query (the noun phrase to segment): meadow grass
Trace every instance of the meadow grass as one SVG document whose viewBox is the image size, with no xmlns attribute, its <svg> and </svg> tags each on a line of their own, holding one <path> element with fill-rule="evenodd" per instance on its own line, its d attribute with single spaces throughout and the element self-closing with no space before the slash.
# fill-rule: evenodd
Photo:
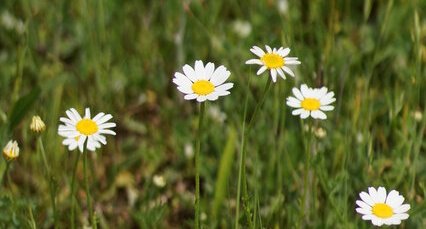
<svg viewBox="0 0 426 229">
<path fill-rule="evenodd" d="M 200 161 L 201 225 L 205 228 L 231 228 L 236 225 L 243 228 L 371 228 L 370 222 L 363 221 L 355 211 L 358 193 L 372 186 L 398 190 L 411 205 L 410 216 L 399 228 L 426 228 L 426 157 L 425 152 L 426 102 L 426 2 L 418 0 L 361 1 L 289 0 L 217 0 L 213 1 L 191 0 L 126 1 L 110 0 L 87 1 L 83 0 L 1 0 L 0 8 L 0 147 L 4 146 L 11 138 L 18 140 L 22 152 L 8 170 L 10 182 L 3 178 L 0 190 L 0 228 L 54 228 L 70 228 L 70 186 L 74 164 L 78 151 L 68 152 L 57 132 L 60 118 L 69 107 L 75 107 L 81 114 L 87 106 L 94 112 L 112 113 L 117 124 L 117 136 L 108 138 L 108 144 L 87 158 L 93 209 L 100 228 L 193 228 L 194 222 L 195 169 L 194 155 L 198 124 L 198 103 L 185 101 L 172 82 L 173 73 L 187 63 L 191 65 L 198 59 L 225 65 L 232 73 L 229 80 L 235 84 L 230 95 L 206 104 Z M 335 110 L 327 113 L 328 120 L 311 122 L 315 132 L 324 132 L 313 136 L 310 162 L 306 163 L 307 125 L 293 115 L 284 102 L 293 87 L 304 83 L 312 87 L 326 86 L 336 94 Z M 291 47 L 291 56 L 298 56 L 302 64 L 294 68 L 297 76 L 272 84 L 250 127 L 243 132 L 262 97 L 268 75 L 256 76 L 257 69 L 243 63 L 254 56 L 248 51 L 252 45 L 265 45 Z M 89 225 L 82 161 L 77 165 L 76 182 L 76 226 Z M 239 161 L 242 139 L 245 140 L 245 184 L 243 188 L 239 218 L 235 218 L 237 203 Z M 39 144 L 37 136 L 29 130 L 31 116 L 41 115 L 47 126 Z M 50 173 L 47 174 L 39 147 L 42 143 Z M 55 193 L 56 215 L 52 209 L 51 192 Z M 1 173 L 7 168 L 2 159 L 0 166 Z M 243 25 L 252 29 L 247 34 Z M 303 176 L 309 171 L 307 183 Z"/>
</svg>

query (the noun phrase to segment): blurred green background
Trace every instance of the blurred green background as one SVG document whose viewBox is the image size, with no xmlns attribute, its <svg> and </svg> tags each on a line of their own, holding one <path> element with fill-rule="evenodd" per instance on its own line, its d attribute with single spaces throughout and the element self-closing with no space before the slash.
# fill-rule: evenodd
<svg viewBox="0 0 426 229">
<path fill-rule="evenodd" d="M 235 214 L 240 141 L 245 97 L 249 96 L 248 111 L 250 116 L 261 95 L 268 75 L 256 76 L 257 67 L 246 66 L 243 62 L 254 57 L 248 50 L 254 45 L 292 48 L 290 56 L 298 56 L 302 64 L 295 68 L 296 78 L 280 79 L 272 87 L 247 137 L 247 165 L 248 199 L 244 200 L 240 222 L 241 228 L 297 228 L 301 226 L 300 199 L 305 188 L 312 191 L 310 220 L 304 224 L 309 228 L 370 228 L 370 222 L 363 221 L 355 211 L 355 202 L 359 192 L 370 186 L 382 186 L 399 191 L 411 205 L 410 216 L 400 228 L 426 228 L 426 157 L 425 153 L 426 43 L 426 1 L 414 0 L 341 1 L 335 0 L 214 0 L 125 0 L 1 0 L 0 5 L 0 140 L 1 148 L 11 139 L 18 140 L 22 153 L 10 169 L 11 185 L 2 184 L 0 198 L 0 227 L 8 228 L 53 228 L 53 215 L 49 200 L 49 187 L 37 148 L 36 135 L 29 130 L 30 117 L 38 113 L 46 123 L 48 129 L 42 136 L 48 159 L 57 183 L 57 201 L 60 228 L 69 228 L 69 188 L 73 162 L 77 152 L 68 152 L 57 132 L 60 118 L 70 106 L 83 113 L 85 107 L 90 107 L 93 114 L 100 112 L 112 113 L 117 124 L 117 136 L 108 138 L 108 145 L 90 155 L 91 187 L 100 228 L 191 228 L 193 224 L 194 172 L 193 155 L 198 116 L 196 103 L 184 100 L 171 81 L 174 73 L 187 63 L 191 65 L 198 59 L 225 65 L 232 73 L 230 80 L 235 84 L 229 96 L 207 104 L 207 126 L 201 155 L 202 224 L 208 228 L 228 228 L 235 224 Z M 324 85 L 336 93 L 335 111 L 328 113 L 328 120 L 315 122 L 316 132 L 311 186 L 304 187 L 304 126 L 285 104 L 285 98 L 291 94 L 291 88 L 302 83 L 315 87 Z M 78 226 L 88 225 L 84 189 L 79 185 Z M 77 170 L 78 185 L 83 184 L 82 163 Z M 6 165 L 2 160 L 0 167 L 3 172 Z"/>
</svg>

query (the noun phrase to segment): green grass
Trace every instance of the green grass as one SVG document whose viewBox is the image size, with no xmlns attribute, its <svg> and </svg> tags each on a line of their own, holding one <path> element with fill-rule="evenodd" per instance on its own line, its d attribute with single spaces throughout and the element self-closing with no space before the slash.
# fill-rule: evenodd
<svg viewBox="0 0 426 229">
<path fill-rule="evenodd" d="M 83 0 L 2 0 L 0 4 L 0 139 L 1 148 L 11 139 L 19 140 L 21 155 L 10 167 L 11 183 L 3 182 L 0 189 L 0 228 L 52 228 L 54 223 L 49 190 L 41 154 L 37 151 L 37 136 L 29 130 L 30 118 L 37 113 L 46 122 L 47 130 L 42 136 L 48 162 L 56 184 L 56 204 L 59 228 L 69 228 L 71 203 L 69 197 L 73 163 L 78 152 L 68 152 L 57 133 L 60 118 L 70 106 L 83 113 L 85 107 L 90 107 L 93 113 L 104 112 L 113 114 L 118 136 L 108 138 L 108 144 L 88 158 L 93 204 L 101 228 L 193 228 L 194 211 L 195 173 L 192 152 L 197 131 L 198 111 L 196 103 L 185 101 L 172 82 L 173 74 L 186 63 L 191 65 L 198 59 L 225 65 L 232 73 L 230 80 L 235 84 L 228 96 L 207 104 L 204 135 L 201 152 L 201 221 L 205 228 L 232 228 L 235 223 L 239 152 L 241 144 L 244 102 L 248 92 L 247 123 L 261 97 L 268 75 L 255 76 L 257 69 L 243 63 L 254 56 L 248 50 L 253 45 L 289 46 L 302 63 L 296 69 L 296 78 L 280 79 L 273 85 L 246 136 L 246 163 L 247 195 L 242 201 L 239 223 L 240 227 L 273 228 L 371 228 L 355 211 L 355 202 L 359 192 L 370 186 L 382 186 L 399 191 L 411 205 L 410 216 L 399 228 L 426 228 L 426 146 L 425 142 L 426 112 L 426 19 L 426 2 L 418 0 L 361 1 L 289 0 L 287 13 L 280 13 L 277 8 L 278 0 L 153 1 Z M 293 116 L 284 101 L 294 87 L 304 83 L 314 87 L 325 85 L 336 94 L 335 110 L 328 113 L 328 120 L 314 122 L 314 127 L 325 129 L 327 136 L 314 139 L 310 187 L 304 186 L 306 133 L 298 117 Z M 77 226 L 88 225 L 82 160 L 77 169 Z M 305 221 L 300 208 L 305 188 L 310 190 L 309 222 Z M 235 31 L 235 21 L 250 23 L 251 33 L 246 36 Z M 4 21 L 6 12 L 22 22 L 9 26 Z M 156 174 L 164 177 L 166 184 L 161 188 L 152 180 Z M 227 116 L 224 121 L 212 114 L 212 109 L 218 109 Z M 415 112 L 423 114 L 423 118 L 415 120 Z M 0 172 L 6 167 L 2 159 Z"/>
</svg>

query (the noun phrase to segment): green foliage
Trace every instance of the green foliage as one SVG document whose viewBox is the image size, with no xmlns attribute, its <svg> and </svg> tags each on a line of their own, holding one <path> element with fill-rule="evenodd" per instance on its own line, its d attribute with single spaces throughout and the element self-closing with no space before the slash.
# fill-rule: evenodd
<svg viewBox="0 0 426 229">
<path fill-rule="evenodd" d="M 245 98 L 248 90 L 248 118 L 253 113 L 265 87 L 268 75 L 256 76 L 256 67 L 244 65 L 245 61 L 254 57 L 248 50 L 253 45 L 289 46 L 291 50 L 290 56 L 298 56 L 302 64 L 294 68 L 296 76 L 273 84 L 246 137 L 247 158 L 246 162 L 247 198 L 239 220 L 244 228 L 251 222 L 258 228 L 296 228 L 304 223 L 300 208 L 303 190 L 311 190 L 309 228 L 371 228 L 355 211 L 355 202 L 359 192 L 370 186 L 381 186 L 399 191 L 411 205 L 410 216 L 400 228 L 426 228 L 425 182 L 426 178 L 425 132 L 426 122 L 426 2 L 418 0 L 363 1 L 353 0 L 245 0 L 156 0 L 152 1 L 130 0 L 0 0 L 0 141 L 3 145 L 12 138 L 18 141 L 22 153 L 9 170 L 12 185 L 0 184 L 0 228 L 52 228 L 54 223 L 49 193 L 49 181 L 46 177 L 41 156 L 37 151 L 35 136 L 29 129 L 32 114 L 39 114 L 48 128 L 41 136 L 46 150 L 46 156 L 56 181 L 56 202 L 59 228 L 68 228 L 70 207 L 69 190 L 74 152 L 68 152 L 57 133 L 58 121 L 66 109 L 74 106 L 81 114 L 87 106 L 94 112 L 112 113 L 117 136 L 107 138 L 108 144 L 89 158 L 92 196 L 99 224 L 103 228 L 184 228 L 193 226 L 194 174 L 193 147 L 197 124 L 197 104 L 184 100 L 171 81 L 174 73 L 187 63 L 191 65 L 199 59 L 225 65 L 232 73 L 230 79 L 234 84 L 230 95 L 208 104 L 205 119 L 206 132 L 201 154 L 201 217 L 203 225 L 229 228 L 234 226 L 238 175 L 238 160 Z M 325 130 L 326 136 L 314 138 L 312 165 L 312 186 L 304 187 L 303 176 L 307 169 L 305 163 L 303 125 L 285 104 L 285 98 L 291 94 L 291 88 L 303 83 L 313 87 L 326 86 L 336 93 L 335 111 L 328 112 L 328 120 L 314 122 L 315 128 Z M 77 169 L 77 228 L 88 225 L 81 164 Z M 155 175 L 165 178 L 165 187 L 159 187 L 152 182 Z M 250 29 L 246 34 L 240 25 L 247 25 Z"/>
</svg>

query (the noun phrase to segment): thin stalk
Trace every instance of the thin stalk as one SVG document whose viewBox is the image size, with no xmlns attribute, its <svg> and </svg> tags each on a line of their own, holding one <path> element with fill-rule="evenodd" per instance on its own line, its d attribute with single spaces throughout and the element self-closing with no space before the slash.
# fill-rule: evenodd
<svg viewBox="0 0 426 229">
<path fill-rule="evenodd" d="M 241 146 L 240 154 L 238 182 L 237 193 L 236 219 L 235 225 L 235 229 L 239 228 L 239 213 L 240 209 L 241 189 L 242 186 L 243 197 L 246 201 L 248 200 L 247 189 L 245 170 L 245 157 L 246 159 L 245 143 L 247 139 L 246 131 L 250 129 L 260 108 L 263 104 L 265 100 L 267 92 L 269 91 L 272 81 L 270 77 L 269 77 L 262 95 L 260 101 L 256 105 L 255 109 L 251 117 L 246 130 L 246 119 L 247 115 L 248 97 L 250 82 L 250 77 L 247 86 L 247 91 L 244 108 L 243 123 L 242 129 Z M 251 220 L 249 223 L 251 224 Z"/>
<path fill-rule="evenodd" d="M 71 228 L 74 229 L 75 229 L 75 196 L 74 198 L 75 192 L 75 180 L 78 163 L 80 156 L 81 153 L 77 152 L 77 154 L 73 169 L 73 173 L 71 183 L 71 196 L 70 194 L 71 200 L 71 219 L 70 217 L 71 223 Z"/>
<path fill-rule="evenodd" d="M 196 190 L 195 197 L 195 228 L 198 229 L 200 228 L 200 159 L 201 143 L 203 131 L 203 125 L 205 109 L 205 102 L 202 102 L 199 107 L 199 116 L 198 131 L 196 141 L 195 163 L 195 168 L 196 172 L 195 177 Z"/>
<path fill-rule="evenodd" d="M 92 207 L 91 196 L 90 192 L 88 176 L 87 169 L 87 163 L 88 151 L 84 152 L 83 165 L 83 169 L 85 182 L 86 196 L 87 206 L 89 214 L 89 222 L 91 222 L 92 226 L 92 228 L 96 228 L 96 223 L 93 216 L 93 211 Z"/>
<path fill-rule="evenodd" d="M 55 199 L 55 187 L 54 180 L 51 174 L 50 169 L 50 168 L 47 162 L 45 150 L 41 136 L 39 136 L 38 139 L 38 141 L 42 158 L 46 172 L 49 185 L 49 189 L 50 197 L 52 208 L 54 219 L 54 227 L 57 228 L 58 228 L 57 223 L 57 215 Z"/>
<path fill-rule="evenodd" d="M 0 184 L 2 184 L 5 176 L 8 176 L 6 174 L 8 173 L 9 167 L 10 162 L 5 159 L 6 165 L 6 167 L 2 175 L 2 181 L 1 179 Z"/>
<path fill-rule="evenodd" d="M 309 184 L 309 176 L 311 172 L 311 154 L 312 154 L 311 150 L 313 134 L 313 123 L 311 117 L 308 121 L 308 130 L 307 139 L 305 147 L 306 152 L 305 153 L 305 163 L 304 184 L 304 189 L 302 203 L 302 216 L 303 220 L 305 223 L 309 223 L 309 197 L 308 193 L 311 188 Z"/>
<path fill-rule="evenodd" d="M 245 139 L 246 141 L 245 134 L 245 130 L 246 122 L 245 122 L 247 114 L 248 94 L 247 92 L 244 106 L 243 119 L 242 128 L 241 145 L 240 154 L 239 169 L 238 180 L 236 206 L 236 210 L 235 229 L 238 229 L 239 225 L 239 215 L 240 207 L 241 191 L 241 187 L 245 157 L 245 148 L 244 150 L 245 144 Z"/>
</svg>

